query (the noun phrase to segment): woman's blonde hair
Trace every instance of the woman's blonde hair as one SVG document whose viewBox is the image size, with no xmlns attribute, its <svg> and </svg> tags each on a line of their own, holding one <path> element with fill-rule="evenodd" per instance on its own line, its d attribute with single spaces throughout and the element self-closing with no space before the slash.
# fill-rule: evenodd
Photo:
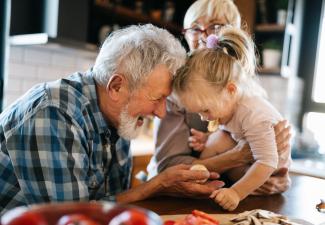
<svg viewBox="0 0 325 225">
<path fill-rule="evenodd" d="M 228 26 L 222 29 L 216 45 L 214 48 L 210 48 L 195 50 L 189 57 L 185 65 L 178 69 L 173 84 L 173 89 L 176 94 L 187 91 L 197 89 L 198 82 L 205 81 L 210 85 L 218 92 L 222 90 L 230 81 L 237 85 L 238 90 L 241 95 L 253 95 L 266 96 L 264 89 L 258 84 L 255 72 L 256 65 L 255 58 L 255 50 L 253 42 L 247 33 L 241 29 Z"/>
<path fill-rule="evenodd" d="M 237 7 L 232 0 L 198 0 L 191 5 L 187 11 L 184 18 L 184 25 L 183 23 L 184 28 L 190 28 L 195 21 L 204 16 L 210 18 L 213 20 L 219 20 L 223 18 L 228 22 L 226 23 L 236 27 L 240 27 L 241 23 L 241 17 Z"/>
</svg>

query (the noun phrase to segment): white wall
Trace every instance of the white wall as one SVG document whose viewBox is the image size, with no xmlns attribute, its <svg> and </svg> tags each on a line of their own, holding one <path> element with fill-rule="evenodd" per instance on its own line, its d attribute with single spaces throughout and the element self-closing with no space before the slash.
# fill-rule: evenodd
<svg viewBox="0 0 325 225">
<path fill-rule="evenodd" d="M 97 53 L 96 51 L 83 50 L 51 43 L 52 44 L 41 45 L 19 46 L 10 46 L 9 55 L 9 60 L 8 75 L 5 80 L 4 89 L 4 107 L 8 106 L 33 86 L 38 83 L 54 80 L 65 77 L 72 73 L 79 71 L 85 71 L 91 67 L 94 64 Z"/>
</svg>

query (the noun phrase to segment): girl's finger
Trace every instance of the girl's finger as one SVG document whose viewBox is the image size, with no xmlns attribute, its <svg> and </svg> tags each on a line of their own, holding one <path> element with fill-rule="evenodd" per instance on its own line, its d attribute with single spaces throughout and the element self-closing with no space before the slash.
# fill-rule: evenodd
<svg viewBox="0 0 325 225">
<path fill-rule="evenodd" d="M 216 198 L 214 197 L 218 194 L 219 190 L 214 190 L 216 191 L 213 191 L 209 197 L 210 198 Z"/>
<path fill-rule="evenodd" d="M 191 132 L 193 135 L 198 137 L 201 138 L 204 136 L 204 133 L 195 129 L 191 128 Z"/>
</svg>

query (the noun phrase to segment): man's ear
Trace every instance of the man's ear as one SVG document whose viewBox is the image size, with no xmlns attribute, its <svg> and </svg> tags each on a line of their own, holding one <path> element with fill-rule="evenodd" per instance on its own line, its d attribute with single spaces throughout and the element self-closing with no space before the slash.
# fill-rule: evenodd
<svg viewBox="0 0 325 225">
<path fill-rule="evenodd" d="M 235 94 L 237 91 L 237 87 L 235 83 L 231 82 L 229 83 L 228 83 L 226 87 L 228 92 L 230 92 L 228 93 L 232 95 Z"/>
<path fill-rule="evenodd" d="M 126 85 L 127 87 L 127 82 L 124 76 L 119 74 L 113 74 L 113 75 L 110 79 L 106 87 L 106 91 L 110 98 L 116 101 L 117 101 L 123 96 L 125 91 L 127 90 Z"/>
</svg>

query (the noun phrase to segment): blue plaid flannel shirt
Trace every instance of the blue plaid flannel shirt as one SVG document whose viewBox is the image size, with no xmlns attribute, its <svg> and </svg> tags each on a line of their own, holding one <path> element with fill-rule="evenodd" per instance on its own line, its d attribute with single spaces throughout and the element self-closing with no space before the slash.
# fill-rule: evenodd
<svg viewBox="0 0 325 225">
<path fill-rule="evenodd" d="M 116 136 L 116 130 L 108 125 L 99 109 L 94 79 L 90 70 L 84 74 L 76 73 L 67 78 L 35 86 L 0 115 L 0 210 L 1 214 L 7 210 L 19 205 L 26 205 L 43 202 L 56 201 L 80 201 L 113 199 L 114 195 L 129 188 L 132 164 L 132 158 L 129 150 L 130 142 Z"/>
</svg>

